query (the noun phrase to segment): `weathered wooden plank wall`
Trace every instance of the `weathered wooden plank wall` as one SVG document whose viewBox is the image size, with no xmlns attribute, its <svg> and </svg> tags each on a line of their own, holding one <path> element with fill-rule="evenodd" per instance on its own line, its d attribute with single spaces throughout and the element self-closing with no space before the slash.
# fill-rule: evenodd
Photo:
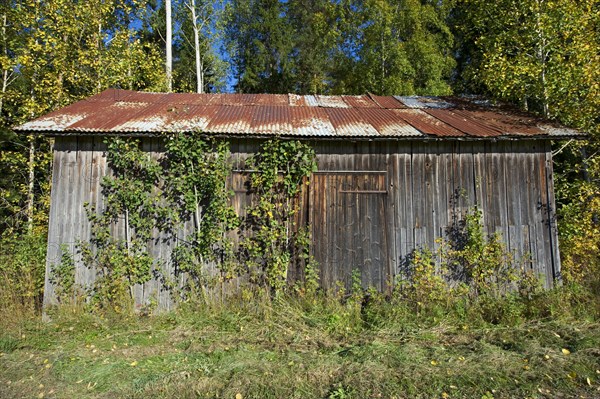
<svg viewBox="0 0 600 399">
<path fill-rule="evenodd" d="M 529 140 L 511 141 L 315 141 L 311 142 L 317 153 L 319 171 L 313 175 L 310 187 L 303 195 L 303 209 L 298 219 L 311 226 L 314 242 L 312 251 L 320 265 L 321 284 L 331 288 L 338 280 L 350 285 L 353 270 L 360 270 L 362 286 L 385 290 L 406 271 L 407 258 L 416 247 L 436 248 L 435 239 L 443 236 L 453 221 L 460 219 L 471 206 L 477 205 L 483 212 L 486 231 L 500 233 L 510 250 L 530 269 L 544 276 L 546 286 L 551 286 L 560 273 L 552 176 L 550 142 Z M 89 239 L 90 228 L 83 204 L 87 202 L 102 209 L 101 178 L 109 172 L 101 137 L 58 137 L 55 145 L 47 263 L 45 304 L 55 303 L 54 288 L 48 279 L 51 265 L 60 261 L 61 246 L 75 253 L 76 241 Z M 246 158 L 256 151 L 260 142 L 256 140 L 233 140 L 231 145 L 233 169 L 230 184 L 235 193 L 232 205 L 241 215 L 251 199 L 246 191 L 244 171 Z M 172 297 L 159 281 L 154 280 L 134 289 L 135 301 L 141 305 L 153 299 L 163 310 L 173 307 Z M 148 249 L 160 262 L 161 272 L 173 276 L 174 270 L 169 258 L 174 246 L 159 236 Z M 95 278 L 94 271 L 85 268 L 77 258 L 76 284 L 87 287 Z M 159 158 L 165 149 L 158 138 L 144 139 L 143 150 Z M 226 290 L 233 289 L 243 282 L 243 278 L 227 283 Z M 303 275 L 302 271 L 291 270 L 291 278 Z M 218 273 L 214 265 L 207 265 L 207 272 Z M 192 230 L 188 225 L 180 235 Z"/>
<path fill-rule="evenodd" d="M 350 286 L 352 270 L 360 269 L 363 285 L 385 290 L 387 284 L 402 276 L 411 252 L 416 248 L 436 248 L 436 239 L 444 236 L 453 222 L 461 220 L 471 207 L 476 206 L 482 210 L 485 230 L 488 234 L 499 233 L 516 260 L 543 277 L 548 288 L 560 274 L 560 261 L 557 238 L 550 145 L 548 141 L 521 140 L 517 141 L 444 141 L 430 142 L 386 141 L 330 143 L 326 146 L 319 142 L 314 143 L 318 156 L 319 170 L 311 185 L 311 219 L 315 256 L 320 263 L 322 284 L 332 286 L 338 279 Z M 349 205 L 339 181 L 346 172 L 356 179 L 367 179 L 375 174 L 385 175 L 385 187 L 355 187 L 354 201 Z M 354 235 L 334 235 L 347 229 L 349 217 L 356 221 Z M 340 259 L 335 255 L 341 252 L 359 255 Z M 373 253 L 373 247 L 386 254 Z"/>
</svg>

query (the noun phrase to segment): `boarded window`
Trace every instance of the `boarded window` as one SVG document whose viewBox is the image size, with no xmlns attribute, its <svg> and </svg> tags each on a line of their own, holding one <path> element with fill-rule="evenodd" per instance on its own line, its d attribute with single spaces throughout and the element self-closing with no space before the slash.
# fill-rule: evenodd
<svg viewBox="0 0 600 399">
<path fill-rule="evenodd" d="M 334 286 L 336 281 L 341 281 L 349 288 L 353 270 L 359 270 L 363 287 L 374 287 L 381 290 L 386 290 L 390 272 L 387 240 L 388 220 L 386 213 L 387 191 L 387 172 L 360 171 L 356 172 L 342 172 L 332 173 L 327 171 L 315 174 L 312 178 L 310 194 L 310 222 L 314 242 L 313 253 L 320 266 L 322 285 L 330 287 Z"/>
</svg>

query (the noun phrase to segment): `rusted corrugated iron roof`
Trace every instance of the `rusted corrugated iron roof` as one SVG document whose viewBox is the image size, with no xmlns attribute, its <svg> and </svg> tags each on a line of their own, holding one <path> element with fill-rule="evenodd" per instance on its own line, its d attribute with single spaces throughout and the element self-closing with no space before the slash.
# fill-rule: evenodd
<svg viewBox="0 0 600 399">
<path fill-rule="evenodd" d="M 48 135 L 91 134 L 156 135 L 164 132 L 201 131 L 208 134 L 260 136 L 291 136 L 311 138 L 439 138 L 476 139 L 514 137 L 550 138 L 581 137 L 582 133 L 506 108 L 493 106 L 488 102 L 475 98 L 375 96 L 371 94 L 358 96 L 243 94 L 152 93 L 110 89 L 97 95 L 78 102 L 19 126 L 16 130 L 23 132 L 37 132 Z"/>
</svg>

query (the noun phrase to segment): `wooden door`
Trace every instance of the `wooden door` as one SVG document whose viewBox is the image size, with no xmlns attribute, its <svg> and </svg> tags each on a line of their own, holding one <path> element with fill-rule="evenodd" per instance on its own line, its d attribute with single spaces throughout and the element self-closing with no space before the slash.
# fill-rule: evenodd
<svg viewBox="0 0 600 399">
<path fill-rule="evenodd" d="M 387 204 L 387 176 L 385 172 L 360 171 L 356 172 L 330 172 L 324 171 L 315 174 L 311 181 L 309 222 L 311 226 L 313 243 L 313 254 L 319 264 L 321 283 L 324 287 L 332 287 L 340 280 L 349 289 L 353 270 L 359 270 L 363 288 L 373 287 L 381 291 L 387 289 L 391 264 L 388 254 L 388 227 L 394 225 L 387 218 L 386 208 Z"/>
</svg>

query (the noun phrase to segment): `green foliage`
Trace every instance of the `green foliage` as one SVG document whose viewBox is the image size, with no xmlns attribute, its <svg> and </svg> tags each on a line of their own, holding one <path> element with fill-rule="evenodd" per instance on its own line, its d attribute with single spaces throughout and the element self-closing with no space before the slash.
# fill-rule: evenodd
<svg viewBox="0 0 600 399">
<path fill-rule="evenodd" d="M 449 8 L 445 3 L 408 0 L 372 0 L 368 1 L 350 1 L 342 2 L 343 24 L 340 28 L 343 41 L 336 55 L 336 61 L 341 68 L 334 71 L 333 92 L 358 94 L 372 92 L 382 95 L 447 95 L 452 92 L 448 83 L 455 63 L 451 53 L 453 37 L 445 21 Z"/>
<path fill-rule="evenodd" d="M 64 303 L 74 299 L 76 293 L 75 270 L 75 261 L 73 255 L 64 244 L 61 248 L 61 258 L 59 263 L 51 265 L 50 270 L 49 281 L 54 287 L 56 299 L 57 299 L 59 303 Z"/>
<path fill-rule="evenodd" d="M 450 272 L 468 285 L 471 295 L 475 296 L 486 295 L 497 297 L 508 292 L 516 281 L 520 266 L 514 264 L 513 257 L 504 244 L 499 233 L 486 237 L 483 231 L 484 227 L 481 221 L 483 213 L 478 208 L 474 207 L 465 214 L 464 219 L 454 226 L 448 246 L 442 245 L 442 256 L 449 264 Z"/>
<path fill-rule="evenodd" d="M 238 92 L 305 93 L 329 93 L 362 94 L 368 91 L 380 94 L 422 94 L 431 95 L 450 94 L 449 79 L 455 64 L 452 55 L 453 37 L 445 21 L 450 8 L 444 3 L 424 2 L 408 0 L 363 1 L 297 0 L 287 1 L 238 0 L 228 4 L 226 41 L 237 81 L 236 88 Z"/>
<path fill-rule="evenodd" d="M 292 1 L 288 2 L 287 22 L 293 30 L 294 49 L 292 56 L 294 82 L 291 90 L 301 94 L 317 94 L 328 93 L 331 89 L 332 71 L 335 67 L 332 61 L 332 55 L 341 39 L 342 17 L 337 3 L 329 0 L 313 0 L 309 1 Z"/>
<path fill-rule="evenodd" d="M 93 289 L 94 296 L 101 306 L 113 306 L 129 296 L 132 300 L 133 286 L 150 280 L 155 261 L 148 252 L 147 245 L 153 238 L 153 228 L 165 223 L 168 218 L 166 208 L 162 207 L 160 193 L 155 189 L 159 182 L 162 170 L 158 161 L 142 150 L 138 140 L 114 138 L 107 141 L 107 159 L 113 175 L 104 177 L 101 184 L 104 201 L 102 210 L 97 210 L 94 205 L 86 204 L 86 211 L 92 227 L 90 241 L 80 243 L 79 247 L 84 265 L 96 271 L 97 276 Z"/>
<path fill-rule="evenodd" d="M 233 194 L 227 183 L 231 171 L 229 143 L 225 141 L 204 141 L 196 135 L 177 134 L 166 141 L 166 152 L 164 166 L 164 174 L 165 200 L 170 208 L 178 210 L 172 215 L 170 230 L 171 234 L 176 234 L 182 222 L 193 221 L 194 227 L 193 232 L 186 237 L 177 240 L 177 246 L 174 253 L 174 259 L 179 272 L 187 273 L 187 279 L 188 289 L 200 290 L 206 283 L 203 270 L 208 262 L 214 262 L 221 273 L 222 281 L 239 276 L 239 264 L 235 261 L 234 246 L 229 233 L 238 227 L 239 219 L 230 203 L 230 199 Z"/>
<path fill-rule="evenodd" d="M 442 260 L 441 268 L 445 268 L 442 271 L 437 269 L 434 256 L 430 250 L 426 249 L 413 251 L 410 261 L 410 273 L 408 277 L 409 281 L 403 281 L 399 282 L 404 295 L 411 301 L 416 304 L 417 308 L 427 307 L 440 302 L 447 298 L 450 292 L 450 288 L 446 280 L 446 259 Z"/>
<path fill-rule="evenodd" d="M 33 314 L 41 309 L 43 294 L 47 243 L 45 231 L 33 234 L 5 236 L 0 238 L 0 301 L 3 305 L 0 313 L 0 317 L 9 320 L 20 314 L 26 315 Z"/>
<path fill-rule="evenodd" d="M 600 184 L 600 157 L 596 154 L 589 157 L 582 157 L 586 150 L 593 149 L 593 146 L 571 145 L 560 156 L 561 165 L 565 166 L 565 170 L 555 174 L 559 209 L 559 232 L 561 256 L 561 270 L 564 281 L 587 285 L 596 290 L 600 290 Z M 567 170 L 566 165 L 572 165 Z"/>
<path fill-rule="evenodd" d="M 597 354 L 600 339 L 599 310 L 579 296 L 582 307 L 577 311 L 571 298 L 580 295 L 567 286 L 540 294 L 540 311 L 549 303 L 563 303 L 562 310 L 549 315 L 531 316 L 517 323 L 500 321 L 497 326 L 473 315 L 464 316 L 455 303 L 448 303 L 439 314 L 424 310 L 418 314 L 406 304 L 374 298 L 357 311 L 350 311 L 346 304 L 322 295 L 307 300 L 285 295 L 277 300 L 249 301 L 240 296 L 223 303 L 180 306 L 178 310 L 156 316 L 96 315 L 65 308 L 56 312 L 49 323 L 26 323 L 14 328 L 0 330 L 1 397 L 37 397 L 41 394 L 63 398 L 129 397 L 134 398 L 194 398 L 198 397 L 251 398 L 324 398 L 330 397 L 381 398 L 450 398 L 594 397 L 598 394 L 600 361 Z M 36 384 L 28 383 L 33 374 Z"/>
<path fill-rule="evenodd" d="M 309 297 L 315 297 L 320 287 L 320 279 L 318 267 L 318 264 L 314 258 L 310 253 L 310 248 L 312 236 L 310 232 L 310 227 L 306 225 L 306 227 L 298 229 L 295 233 L 293 238 L 295 243 L 294 249 L 295 253 L 293 257 L 296 267 L 304 272 L 303 278 L 296 282 L 296 288 L 299 295 Z"/>
<path fill-rule="evenodd" d="M 237 79 L 236 88 L 238 92 L 253 92 L 282 93 L 293 92 L 294 84 L 292 54 L 294 46 L 294 32 L 286 17 L 288 4 L 275 0 L 235 0 L 227 4 L 227 22 L 225 38 Z"/>
<path fill-rule="evenodd" d="M 104 200 L 102 210 L 87 204 L 88 217 L 92 225 L 92 240 L 88 243 L 82 243 L 79 248 L 84 263 L 95 270 L 98 277 L 93 289 L 96 298 L 112 304 L 132 295 L 133 285 L 146 282 L 154 275 L 160 274 L 160 266 L 147 251 L 151 240 L 163 239 L 174 243 L 173 259 L 177 275 L 184 274 L 184 286 L 173 283 L 173 276 L 162 276 L 167 288 L 185 299 L 204 293 L 206 289 L 250 271 L 252 282 L 278 293 L 285 287 L 288 269 L 291 264 L 307 266 L 305 292 L 314 293 L 318 284 L 314 261 L 307 250 L 310 240 L 308 232 L 296 225 L 300 191 L 316 165 L 314 152 L 310 146 L 294 141 L 287 142 L 275 140 L 265 142 L 260 150 L 248 163 L 248 168 L 254 168 L 249 183 L 254 200 L 242 225 L 230 202 L 233 193 L 229 187 L 231 168 L 229 143 L 225 141 L 205 141 L 197 135 L 177 134 L 165 139 L 165 156 L 157 160 L 141 149 L 138 141 L 115 138 L 108 141 L 108 161 L 113 173 L 102 181 Z M 234 245 L 232 233 L 241 226 L 242 239 L 238 246 Z M 205 270 L 212 263 L 220 272 L 220 276 L 208 276 Z"/>
<path fill-rule="evenodd" d="M 585 282 L 599 287 L 598 229 L 599 163 L 600 71 L 599 9 L 597 1 L 589 0 L 574 2 L 555 0 L 531 0 L 525 1 L 503 0 L 492 3 L 479 0 L 463 0 L 457 2 L 452 14 L 454 30 L 458 45 L 458 74 L 455 83 L 457 90 L 483 94 L 510 102 L 524 109 L 535 112 L 589 133 L 589 143 L 558 143 L 554 159 L 561 256 L 565 281 Z"/>
<path fill-rule="evenodd" d="M 316 160 L 314 150 L 307 144 L 295 141 L 268 140 L 261 145 L 261 149 L 248 160 L 247 166 L 254 171 L 250 175 L 250 189 L 254 197 L 252 205 L 247 208 L 243 229 L 244 238 L 241 244 L 245 262 L 253 281 L 263 287 L 267 287 L 274 293 L 278 293 L 285 287 L 288 270 L 295 254 L 299 254 L 306 259 L 307 253 L 302 254 L 298 249 L 298 244 L 306 244 L 306 235 L 295 235 L 301 240 L 295 240 L 293 232 L 298 229 L 295 219 L 299 209 L 299 195 L 310 174 L 316 170 Z"/>
<path fill-rule="evenodd" d="M 521 265 L 514 262 L 512 254 L 507 250 L 498 233 L 486 237 L 481 221 L 483 213 L 474 206 L 448 230 L 448 236 L 438 240 L 435 252 L 427 248 L 415 250 L 408 259 L 407 269 L 401 280 L 396 283 L 395 294 L 400 300 L 407 300 L 419 311 L 428 311 L 446 307 L 449 303 L 459 304 L 470 311 L 472 316 L 482 317 L 489 322 L 516 320 L 524 313 L 526 304 L 541 292 L 540 279 Z"/>
</svg>

